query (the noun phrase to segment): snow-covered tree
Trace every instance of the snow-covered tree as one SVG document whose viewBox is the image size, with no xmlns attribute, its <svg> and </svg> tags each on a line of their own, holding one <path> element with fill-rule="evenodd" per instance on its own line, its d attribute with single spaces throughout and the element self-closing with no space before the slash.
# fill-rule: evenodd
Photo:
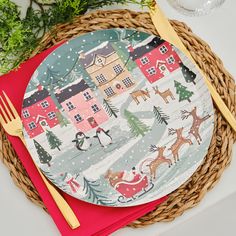
<svg viewBox="0 0 236 236">
<path fill-rule="evenodd" d="M 87 196 L 90 201 L 91 199 L 93 203 L 97 204 L 110 206 L 114 205 L 109 198 L 108 200 L 107 197 L 102 195 L 102 191 L 97 189 L 100 185 L 99 183 L 96 183 L 96 181 L 91 181 L 87 180 L 84 176 L 84 185 L 83 190 Z"/>
<path fill-rule="evenodd" d="M 153 109 L 154 114 L 159 124 L 160 122 L 160 124 L 165 123 L 167 126 L 168 124 L 167 119 L 168 121 L 170 117 L 164 113 L 160 107 L 158 107 L 154 106 Z"/>
<path fill-rule="evenodd" d="M 62 144 L 61 140 L 51 131 L 47 130 L 46 132 L 46 136 L 51 149 L 55 149 L 56 147 L 59 151 L 61 150 L 60 147 Z"/>
<path fill-rule="evenodd" d="M 65 127 L 69 124 L 71 123 L 66 119 L 67 118 L 63 116 L 61 112 L 56 112 L 56 116 L 60 125 L 60 127 Z"/>
<path fill-rule="evenodd" d="M 107 113 L 108 113 L 110 117 L 114 116 L 116 118 L 118 117 L 117 114 L 119 112 L 118 108 L 117 108 L 112 104 L 110 100 L 103 99 L 103 104 Z"/>
<path fill-rule="evenodd" d="M 34 138 L 33 141 L 38 155 L 39 156 L 39 160 L 41 164 L 46 164 L 50 167 L 51 166 L 50 163 L 51 159 L 52 161 L 52 156 L 38 143 Z"/>
<path fill-rule="evenodd" d="M 195 80 L 196 78 L 196 74 L 192 71 L 186 66 L 182 63 L 178 64 L 180 65 L 182 73 L 184 77 L 186 82 L 189 83 L 193 83 L 194 85 L 196 84 Z"/>
<path fill-rule="evenodd" d="M 134 114 L 129 111 L 125 109 L 124 111 L 124 115 L 127 121 L 130 128 L 130 132 L 136 137 L 140 136 L 138 135 L 144 136 L 150 130 L 149 126 L 148 126 L 137 118 Z"/>
<path fill-rule="evenodd" d="M 174 80 L 174 85 L 176 89 L 176 93 L 179 95 L 179 102 L 186 100 L 189 102 L 191 102 L 190 98 L 194 93 L 191 91 L 187 90 L 187 87 L 182 85 L 182 84 L 177 81 Z"/>
</svg>

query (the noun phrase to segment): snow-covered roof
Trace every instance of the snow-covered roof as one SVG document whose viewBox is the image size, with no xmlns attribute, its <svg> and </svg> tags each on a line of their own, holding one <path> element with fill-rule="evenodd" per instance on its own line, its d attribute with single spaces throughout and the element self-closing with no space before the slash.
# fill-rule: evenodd
<svg viewBox="0 0 236 236">
<path fill-rule="evenodd" d="M 80 58 L 79 62 L 86 68 L 94 64 L 95 59 L 96 55 L 99 55 L 103 57 L 106 57 L 114 53 L 115 51 L 111 44 L 107 41 L 102 43 L 96 47 L 95 47 L 89 51 L 84 54 L 84 58 Z"/>
<path fill-rule="evenodd" d="M 139 58 L 146 54 L 147 53 L 151 51 L 155 48 L 159 46 L 165 42 L 164 40 L 158 37 L 149 36 L 146 40 L 145 40 L 134 46 L 132 51 L 130 51 L 130 56 L 134 61 Z"/>
</svg>

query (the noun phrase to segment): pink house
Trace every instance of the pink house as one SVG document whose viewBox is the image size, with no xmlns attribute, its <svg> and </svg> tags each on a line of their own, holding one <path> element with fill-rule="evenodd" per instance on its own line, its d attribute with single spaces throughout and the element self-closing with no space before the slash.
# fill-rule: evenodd
<svg viewBox="0 0 236 236">
<path fill-rule="evenodd" d="M 62 106 L 71 121 L 78 130 L 84 132 L 88 131 L 94 128 L 108 120 L 108 116 L 96 98 L 93 94 L 91 90 L 83 79 L 78 82 L 76 82 L 62 89 L 58 90 L 55 94 L 59 102 Z"/>
<path fill-rule="evenodd" d="M 49 92 L 40 85 L 39 87 L 38 85 L 38 90 L 36 91 L 28 97 L 24 99 L 23 104 L 22 115 L 22 119 L 24 127 L 28 135 L 32 138 L 42 133 L 47 129 L 51 128 L 59 124 L 58 120 L 56 116 L 57 112 L 59 112 L 59 111 L 51 97 L 50 98 Z"/>
<path fill-rule="evenodd" d="M 130 58 L 135 61 L 138 66 L 150 83 L 153 83 L 158 80 L 169 74 L 179 68 L 179 63 L 181 63 L 181 60 L 173 48 L 171 44 L 158 37 L 151 36 L 146 39 L 133 47 L 129 45 Z"/>
</svg>

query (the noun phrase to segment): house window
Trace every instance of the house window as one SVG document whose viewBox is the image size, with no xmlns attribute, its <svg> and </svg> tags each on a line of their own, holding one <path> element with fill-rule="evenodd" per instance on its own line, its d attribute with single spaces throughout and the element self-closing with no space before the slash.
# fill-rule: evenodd
<svg viewBox="0 0 236 236">
<path fill-rule="evenodd" d="M 161 54 L 165 54 L 168 50 L 166 46 L 164 45 L 160 47 L 159 50 L 161 53 Z"/>
<path fill-rule="evenodd" d="M 116 64 L 118 65 L 113 66 L 113 68 L 116 74 L 120 74 L 123 70 L 123 69 L 120 64 Z"/>
<path fill-rule="evenodd" d="M 97 62 L 101 64 L 103 61 L 100 57 L 99 59 L 98 57 Z"/>
<path fill-rule="evenodd" d="M 132 86 L 133 84 L 132 80 L 128 77 L 123 80 L 122 81 L 123 83 L 127 88 Z"/>
<path fill-rule="evenodd" d="M 174 64 L 175 60 L 173 56 L 171 54 L 171 56 L 167 58 L 168 65 L 169 64 Z"/>
<path fill-rule="evenodd" d="M 106 88 L 108 89 L 104 89 L 105 94 L 109 97 L 113 96 L 115 94 L 112 88 L 110 87 Z"/>
<path fill-rule="evenodd" d="M 147 57 L 145 56 L 146 57 L 142 57 L 140 60 L 143 65 L 147 64 L 148 62 L 149 64 L 149 61 Z"/>
<path fill-rule="evenodd" d="M 23 110 L 23 112 L 22 113 L 24 118 L 28 118 L 30 115 L 28 110 Z"/>
<path fill-rule="evenodd" d="M 73 102 L 69 102 L 67 103 L 66 104 L 66 105 L 70 111 L 71 110 L 75 108 L 75 106 L 71 103 Z"/>
<path fill-rule="evenodd" d="M 95 113 L 99 111 L 100 110 L 98 106 L 95 104 L 91 106 L 91 107 L 94 112 Z"/>
<path fill-rule="evenodd" d="M 90 100 L 92 98 L 90 94 L 88 93 L 90 92 L 86 92 L 83 94 L 86 100 Z"/>
<path fill-rule="evenodd" d="M 47 114 L 49 119 L 52 119 L 56 117 L 56 116 L 55 112 L 52 111 Z"/>
<path fill-rule="evenodd" d="M 102 74 L 95 76 L 96 80 L 97 78 L 98 83 L 102 83 L 106 82 L 106 79 L 104 75 Z"/>
<path fill-rule="evenodd" d="M 34 122 L 30 122 L 28 125 L 30 130 L 32 130 L 36 128 L 36 124 Z"/>
<path fill-rule="evenodd" d="M 76 114 L 74 117 L 77 122 L 83 121 L 82 120 L 82 116 L 81 118 L 80 114 Z"/>
<path fill-rule="evenodd" d="M 49 105 L 48 100 L 47 102 L 46 100 L 41 103 L 42 108 L 47 108 Z"/>
<path fill-rule="evenodd" d="M 147 69 L 147 72 L 150 74 L 148 75 L 152 75 L 156 74 L 156 70 L 155 67 L 149 67 L 151 68 Z"/>
</svg>

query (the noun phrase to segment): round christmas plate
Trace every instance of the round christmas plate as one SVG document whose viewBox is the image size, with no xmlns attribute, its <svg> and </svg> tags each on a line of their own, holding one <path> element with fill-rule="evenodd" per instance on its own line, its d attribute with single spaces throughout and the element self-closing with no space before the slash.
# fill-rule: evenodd
<svg viewBox="0 0 236 236">
<path fill-rule="evenodd" d="M 201 163 L 208 150 L 213 130 L 213 107 L 210 95 L 201 75 L 187 57 L 171 44 L 156 36 L 134 30 L 124 29 L 111 29 L 92 32 L 76 38 L 65 43 L 54 51 L 42 62 L 33 75 L 26 90 L 22 107 L 22 119 L 24 126 L 24 134 L 28 148 L 34 160 L 46 177 L 57 187 L 76 198 L 95 204 L 120 207 L 137 205 L 149 202 L 159 198 L 173 191 L 188 179 Z"/>
</svg>

